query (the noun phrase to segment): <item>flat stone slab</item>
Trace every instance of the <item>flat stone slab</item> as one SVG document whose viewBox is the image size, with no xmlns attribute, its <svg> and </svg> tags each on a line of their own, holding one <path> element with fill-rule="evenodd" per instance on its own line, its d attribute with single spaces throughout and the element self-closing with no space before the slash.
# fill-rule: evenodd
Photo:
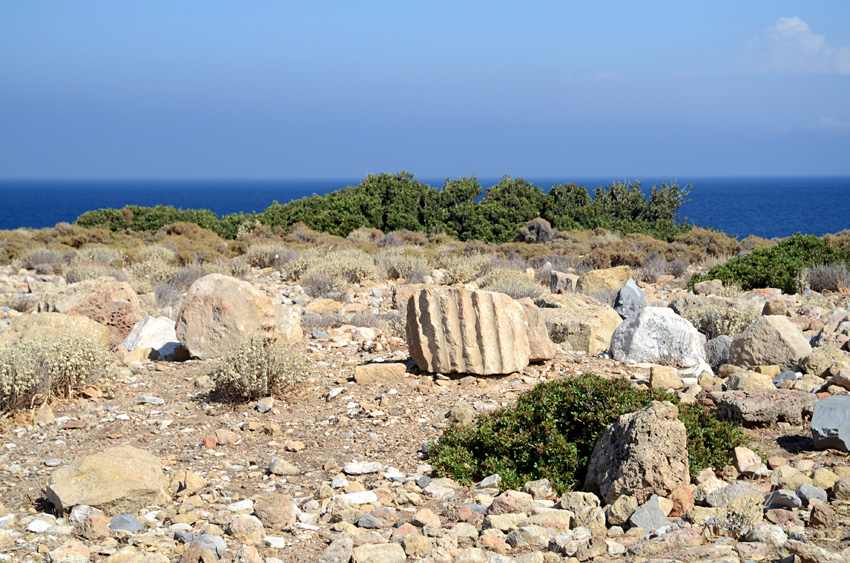
<svg viewBox="0 0 850 563">
<path fill-rule="evenodd" d="M 812 435 L 815 449 L 835 449 L 846 452 L 850 450 L 850 396 L 833 395 L 818 401 L 815 406 L 811 424 Z"/>
<path fill-rule="evenodd" d="M 749 427 L 756 426 L 770 426 L 782 421 L 795 425 L 801 425 L 805 416 L 811 415 L 818 400 L 816 396 L 812 394 L 788 390 L 766 389 L 759 389 L 748 391 L 723 391 L 711 392 L 709 396 L 718 408 L 718 413 L 721 418 Z"/>
</svg>

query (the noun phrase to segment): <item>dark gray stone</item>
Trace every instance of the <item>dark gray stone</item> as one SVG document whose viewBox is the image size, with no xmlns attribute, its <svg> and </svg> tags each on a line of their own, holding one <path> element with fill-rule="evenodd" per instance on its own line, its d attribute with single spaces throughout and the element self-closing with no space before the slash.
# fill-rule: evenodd
<svg viewBox="0 0 850 563">
<path fill-rule="evenodd" d="M 780 489 L 768 494 L 765 500 L 767 507 L 772 509 L 781 508 L 793 509 L 802 507 L 802 501 L 794 492 L 786 489 Z"/>
<path fill-rule="evenodd" d="M 133 533 L 140 531 L 144 529 L 144 525 L 139 521 L 137 517 L 131 514 L 118 514 L 111 519 L 109 526 L 110 530 L 115 531 L 125 531 Z"/>
<path fill-rule="evenodd" d="M 190 545 L 198 540 L 198 536 L 199 535 L 184 531 L 177 531 L 174 535 L 174 539 L 179 542 L 185 544 Z"/>
<path fill-rule="evenodd" d="M 647 533 L 660 528 L 668 524 L 667 520 L 660 506 L 657 495 L 652 495 L 648 501 L 638 507 L 629 519 L 629 524 L 633 527 L 640 527 Z"/>
<path fill-rule="evenodd" d="M 732 338 L 727 335 L 722 335 L 707 341 L 705 345 L 706 354 L 708 363 L 715 369 L 724 364 L 727 363 L 732 342 Z"/>
<path fill-rule="evenodd" d="M 421 488 L 424 488 L 428 486 L 431 482 L 431 477 L 427 476 L 428 475 L 424 475 L 422 476 L 416 480 L 416 484 Z"/>
<path fill-rule="evenodd" d="M 846 452 L 850 450 L 850 396 L 833 395 L 825 398 L 816 403 L 811 423 L 811 428 L 815 449 L 835 449 Z"/>
<path fill-rule="evenodd" d="M 802 501 L 804 505 L 808 506 L 811 500 L 817 499 L 823 501 L 825 504 L 828 500 L 828 496 L 825 489 L 805 483 L 797 487 L 796 494 Z"/>
<path fill-rule="evenodd" d="M 798 378 L 796 372 L 792 371 L 784 371 L 772 379 L 773 383 L 776 388 L 781 388 L 783 384 L 787 381 L 794 381 Z"/>
<path fill-rule="evenodd" d="M 226 544 L 222 537 L 209 534 L 203 534 L 198 538 L 198 542 L 201 549 L 211 549 L 217 557 L 221 557 L 226 552 Z"/>
<path fill-rule="evenodd" d="M 644 308 L 649 306 L 648 300 L 644 292 L 637 285 L 632 278 L 619 291 L 615 300 L 614 307 L 615 311 L 624 319 L 637 314 Z"/>
<path fill-rule="evenodd" d="M 375 517 L 370 514 L 365 514 L 357 521 L 357 526 L 361 528 L 372 529 L 379 529 L 383 527 L 381 520 Z"/>
</svg>

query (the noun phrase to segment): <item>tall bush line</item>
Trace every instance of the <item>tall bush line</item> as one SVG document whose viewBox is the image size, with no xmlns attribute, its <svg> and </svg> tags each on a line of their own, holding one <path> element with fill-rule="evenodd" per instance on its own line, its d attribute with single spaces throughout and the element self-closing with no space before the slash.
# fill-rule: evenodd
<svg viewBox="0 0 850 563">
<path fill-rule="evenodd" d="M 155 207 L 127 206 L 121 209 L 102 209 L 85 212 L 75 222 L 82 227 L 107 227 L 112 230 L 155 231 L 164 226 L 176 222 L 193 223 L 216 232 L 224 238 L 231 239 L 260 225 L 285 229 L 298 222 L 318 231 L 344 236 L 361 227 L 376 228 L 386 233 L 401 230 L 417 231 L 426 233 L 443 232 L 461 240 L 480 240 L 497 243 L 512 241 L 525 224 L 538 217 L 545 219 L 554 227 L 561 230 L 604 228 L 625 234 L 641 233 L 669 241 L 691 229 L 677 213 L 692 188 L 663 184 L 645 193 L 638 182 L 628 184 L 617 182 L 594 189 L 592 198 L 586 187 L 573 184 L 557 184 L 547 193 L 524 179 L 506 176 L 496 185 L 484 191 L 476 177 L 447 179 L 440 189 L 418 182 L 410 172 L 370 174 L 357 186 L 350 186 L 322 196 L 315 195 L 280 204 L 276 200 L 264 212 L 256 214 L 236 213 L 219 218 L 210 210 L 180 209 L 160 205 Z"/>
</svg>

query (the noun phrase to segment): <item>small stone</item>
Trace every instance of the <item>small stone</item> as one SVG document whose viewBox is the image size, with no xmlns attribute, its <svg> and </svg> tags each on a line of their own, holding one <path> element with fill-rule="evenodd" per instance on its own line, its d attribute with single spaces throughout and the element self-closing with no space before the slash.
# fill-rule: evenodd
<svg viewBox="0 0 850 563">
<path fill-rule="evenodd" d="M 244 499 L 246 500 L 239 501 L 232 503 L 227 506 L 227 510 L 231 512 L 238 512 L 252 510 L 254 505 L 254 501 L 250 499 Z"/>
<path fill-rule="evenodd" d="M 28 532 L 38 533 L 42 533 L 48 530 L 52 525 L 52 524 L 44 520 L 38 519 L 34 519 L 28 523 L 26 528 Z"/>
<path fill-rule="evenodd" d="M 381 521 L 370 514 L 364 514 L 357 522 L 357 526 L 361 528 L 370 529 L 379 529 L 383 527 Z"/>
<path fill-rule="evenodd" d="M 383 468 L 382 464 L 378 462 L 348 462 L 341 470 L 347 475 L 360 475 L 380 472 Z"/>
<path fill-rule="evenodd" d="M 137 517 L 131 514 L 118 514 L 112 518 L 109 525 L 109 529 L 113 531 L 124 531 L 134 533 L 144 529 L 144 525 L 139 521 Z"/>
<path fill-rule="evenodd" d="M 224 539 L 220 536 L 208 534 L 203 534 L 198 537 L 198 544 L 202 550 L 208 549 L 214 552 L 217 557 L 221 557 L 226 550 L 226 545 Z"/>
<path fill-rule="evenodd" d="M 274 405 L 274 397 L 266 397 L 259 400 L 256 405 L 256 410 L 261 413 L 265 413 L 270 411 Z"/>
<path fill-rule="evenodd" d="M 648 501 L 636 509 L 629 519 L 630 526 L 639 527 L 647 531 L 652 531 L 667 525 L 667 520 L 659 504 L 659 499 L 657 495 L 652 495 Z"/>
<path fill-rule="evenodd" d="M 60 459 L 46 459 L 44 462 L 45 466 L 50 467 L 56 467 L 62 464 L 62 460 Z"/>
<path fill-rule="evenodd" d="M 438 515 L 429 509 L 426 508 L 418 510 L 410 522 L 412 525 L 419 527 L 429 526 L 435 528 L 439 528 L 441 525 L 441 521 Z"/>
<path fill-rule="evenodd" d="M 433 548 L 432 542 L 426 537 L 422 535 L 417 534 L 405 536 L 401 541 L 401 545 L 405 553 L 409 557 L 423 556 L 430 552 Z"/>
<path fill-rule="evenodd" d="M 270 461 L 269 468 L 269 472 L 275 475 L 286 476 L 299 475 L 300 471 L 295 465 L 279 457 L 275 457 Z"/>
<path fill-rule="evenodd" d="M 796 496 L 801 499 L 804 505 L 808 506 L 813 499 L 819 500 L 825 503 L 828 499 L 826 490 L 816 486 L 803 483 L 796 491 Z"/>
<path fill-rule="evenodd" d="M 489 488 L 498 488 L 501 483 L 501 476 L 497 474 L 493 474 L 485 478 L 476 485 L 476 488 L 480 489 Z"/>
<path fill-rule="evenodd" d="M 161 398 L 153 396 L 141 396 L 140 401 L 142 404 L 161 405 L 165 404 L 165 400 Z"/>
<path fill-rule="evenodd" d="M 82 542 L 75 540 L 69 540 L 49 553 L 51 563 L 88 563 L 90 559 L 90 553 L 89 548 L 85 546 Z"/>
</svg>

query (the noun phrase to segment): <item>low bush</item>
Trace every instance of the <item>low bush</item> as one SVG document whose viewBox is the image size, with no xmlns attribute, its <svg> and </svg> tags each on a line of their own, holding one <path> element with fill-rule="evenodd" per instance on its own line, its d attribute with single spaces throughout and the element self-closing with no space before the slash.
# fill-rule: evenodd
<svg viewBox="0 0 850 563">
<path fill-rule="evenodd" d="M 830 291 L 837 292 L 850 290 L 850 269 L 844 264 L 828 264 L 805 269 L 801 272 L 801 278 L 798 284 L 818 292 Z"/>
<path fill-rule="evenodd" d="M 382 273 L 380 277 L 384 279 L 398 279 L 403 278 L 409 283 L 423 283 L 426 276 L 430 273 L 431 269 L 428 264 L 424 259 L 407 252 L 402 248 L 391 248 L 385 249 L 374 257 L 378 267 Z"/>
<path fill-rule="evenodd" d="M 65 262 L 65 253 L 61 251 L 45 248 L 35 248 L 28 251 L 20 257 L 21 267 L 30 270 L 37 270 L 40 266 L 51 265 L 60 265 Z"/>
<path fill-rule="evenodd" d="M 527 297 L 534 299 L 548 291 L 533 278 L 518 270 L 496 268 L 489 271 L 484 277 L 482 288 L 487 290 L 506 294 L 515 299 L 521 299 Z"/>
<path fill-rule="evenodd" d="M 113 363 L 114 358 L 104 347 L 92 339 L 73 336 L 49 337 L 25 339 L 0 347 L 0 408 L 3 412 L 30 407 L 37 402 L 44 402 L 52 396 L 68 396 L 72 389 L 83 387 L 93 379 L 96 373 Z"/>
<path fill-rule="evenodd" d="M 286 346 L 278 340 L 257 335 L 247 340 L 236 350 L 221 360 L 219 365 L 210 374 L 217 395 L 227 400 L 238 401 L 249 401 L 269 396 L 282 397 L 296 385 L 310 376 L 309 362 L 300 350 L 293 346 Z"/>
<path fill-rule="evenodd" d="M 694 325 L 697 330 L 706 336 L 709 340 L 722 335 L 733 337 L 740 333 L 758 319 L 759 315 L 757 313 L 718 304 L 709 304 L 702 307 L 685 311 L 683 317 Z"/>
<path fill-rule="evenodd" d="M 251 245 L 244 255 L 250 265 L 259 268 L 267 268 L 272 267 L 280 270 L 288 262 L 296 258 L 298 254 L 296 250 L 281 244 L 267 243 Z"/>
<path fill-rule="evenodd" d="M 75 262 L 65 268 L 64 275 L 66 281 L 70 284 L 79 282 L 91 279 L 95 279 L 106 276 L 112 277 L 119 281 L 124 282 L 128 280 L 126 273 L 121 269 L 98 262 Z"/>
<path fill-rule="evenodd" d="M 441 269 L 445 271 L 445 283 L 449 285 L 468 283 L 480 277 L 487 270 L 491 260 L 490 256 L 478 253 L 467 255 L 449 255 L 440 258 L 439 264 Z"/>
<path fill-rule="evenodd" d="M 720 279 L 724 284 L 733 283 L 740 285 L 745 291 L 757 288 L 773 287 L 781 289 L 786 294 L 796 293 L 798 275 L 806 268 L 821 264 L 847 264 L 850 260 L 850 250 L 832 246 L 824 240 L 812 235 L 797 234 L 782 241 L 770 248 L 756 249 L 741 257 L 730 260 L 724 265 L 714 267 L 704 275 L 695 275 L 688 286 L 692 288 L 694 283 L 710 279 Z"/>
<path fill-rule="evenodd" d="M 669 400 L 676 403 L 678 399 L 659 390 L 650 390 L 634 387 L 625 379 L 605 379 L 589 373 L 578 376 L 541 384 L 519 398 L 514 406 L 501 409 L 481 417 L 471 426 L 450 426 L 428 452 L 429 458 L 440 473 L 453 477 L 463 483 L 470 483 L 493 473 L 501 475 L 503 487 L 519 489 L 526 481 L 548 478 L 559 493 L 579 488 L 585 479 L 590 456 L 597 440 L 608 425 L 616 421 L 619 416 L 639 410 L 654 400 Z M 739 427 L 718 420 L 702 406 L 679 404 L 679 418 L 686 425 L 689 455 L 690 471 L 694 476 L 707 467 L 721 468 L 732 461 L 734 447 L 747 444 L 748 440 Z"/>
</svg>

